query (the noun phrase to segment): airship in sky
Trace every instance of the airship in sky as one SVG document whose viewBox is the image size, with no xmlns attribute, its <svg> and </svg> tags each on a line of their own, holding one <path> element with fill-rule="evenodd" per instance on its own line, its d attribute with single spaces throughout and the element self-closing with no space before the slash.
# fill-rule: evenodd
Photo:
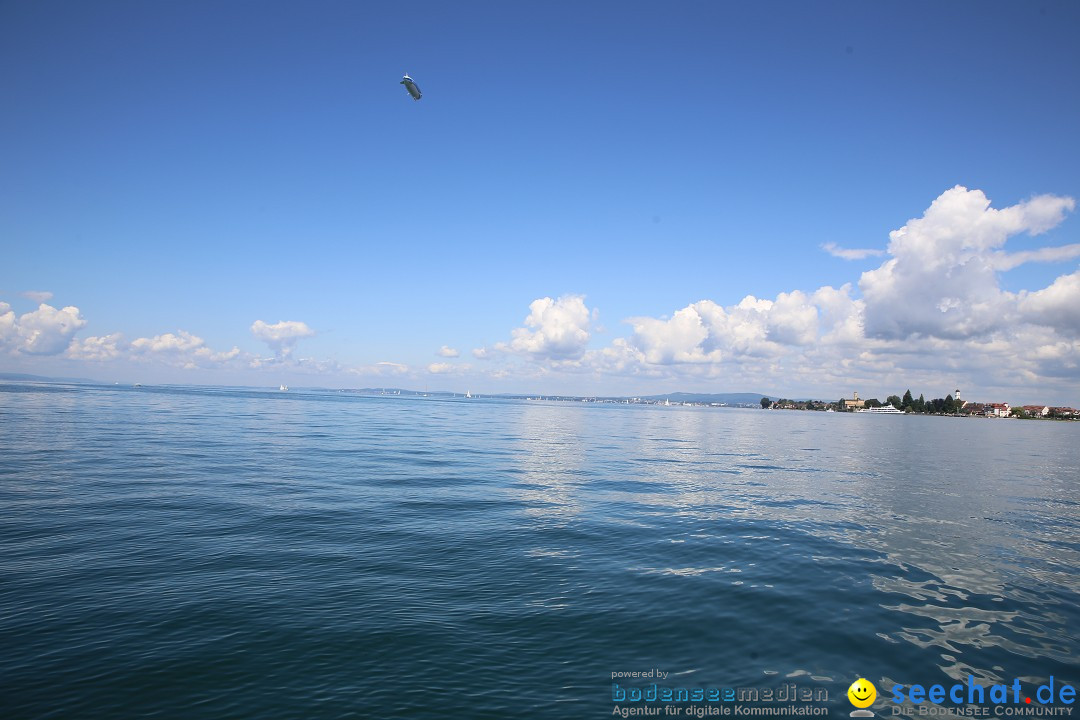
<svg viewBox="0 0 1080 720">
<path fill-rule="evenodd" d="M 405 74 L 401 82 L 406 88 L 412 98 L 417 101 L 421 99 L 421 92 L 415 83 L 408 74 Z"/>
</svg>

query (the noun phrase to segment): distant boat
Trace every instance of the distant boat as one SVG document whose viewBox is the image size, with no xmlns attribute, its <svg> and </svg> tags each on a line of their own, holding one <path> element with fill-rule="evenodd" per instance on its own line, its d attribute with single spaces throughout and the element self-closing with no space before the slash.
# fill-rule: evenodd
<svg viewBox="0 0 1080 720">
<path fill-rule="evenodd" d="M 885 405 L 880 407 L 858 409 L 856 412 L 864 413 L 883 414 L 905 414 L 902 410 L 898 409 L 891 405 Z"/>
<path fill-rule="evenodd" d="M 279 387 L 279 391 L 288 391 L 289 389 L 287 385 L 281 384 Z"/>
<path fill-rule="evenodd" d="M 472 398 L 471 391 L 467 391 L 467 392 L 464 397 L 467 399 L 471 399 Z"/>
</svg>

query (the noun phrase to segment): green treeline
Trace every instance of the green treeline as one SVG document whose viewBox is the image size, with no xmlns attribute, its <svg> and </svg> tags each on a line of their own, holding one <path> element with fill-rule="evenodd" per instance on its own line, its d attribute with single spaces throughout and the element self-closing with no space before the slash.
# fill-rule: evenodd
<svg viewBox="0 0 1080 720">
<path fill-rule="evenodd" d="M 876 397 L 866 400 L 864 406 L 868 408 L 879 407 L 886 405 L 891 405 L 896 408 L 907 412 L 931 414 L 954 414 L 961 409 L 963 403 L 958 403 L 950 393 L 944 398 L 937 398 L 927 401 L 921 393 L 917 399 L 913 398 L 909 388 L 902 397 L 895 395 L 888 396 L 883 404 Z M 843 407 L 843 398 L 838 404 Z"/>
<path fill-rule="evenodd" d="M 891 405 L 895 408 L 909 412 L 931 414 L 953 414 L 959 411 L 962 405 L 955 400 L 951 394 L 945 397 L 926 400 L 922 394 L 916 399 L 908 389 L 903 396 L 891 395 L 882 403 L 877 397 L 864 400 L 863 407 L 868 408 L 882 407 L 884 405 Z M 834 403 L 812 400 L 800 401 L 781 398 L 775 402 L 763 396 L 760 402 L 762 409 L 774 408 L 781 409 L 850 411 L 845 405 L 845 397 Z"/>
</svg>

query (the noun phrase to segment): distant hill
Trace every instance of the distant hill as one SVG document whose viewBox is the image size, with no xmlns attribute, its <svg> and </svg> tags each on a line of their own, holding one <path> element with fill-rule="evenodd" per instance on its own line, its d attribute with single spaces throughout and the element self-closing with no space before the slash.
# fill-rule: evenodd
<svg viewBox="0 0 1080 720">
<path fill-rule="evenodd" d="M 624 395 L 606 395 L 601 397 L 607 400 L 625 400 L 636 397 L 646 402 L 662 402 L 666 400 L 683 403 L 723 403 L 729 405 L 747 404 L 756 406 L 764 396 L 774 401 L 779 397 L 756 393 L 718 393 L 714 394 L 676 392 L 667 394 L 646 396 Z M 344 392 L 375 395 L 390 395 L 406 397 L 447 397 L 462 396 L 463 392 L 440 390 L 423 391 L 413 389 L 385 387 L 387 388 L 369 388 L 345 389 Z M 104 384 L 97 380 L 85 378 L 51 377 L 20 373 L 0 373 L 0 381 L 56 383 Z M 497 393 L 482 395 L 489 398 L 523 399 L 534 394 Z M 595 399 L 599 396 L 552 395 L 547 399 L 573 399 L 590 398 Z"/>
<path fill-rule="evenodd" d="M 762 397 L 767 397 L 771 400 L 777 400 L 777 397 L 759 393 L 725 393 L 713 394 L 676 392 L 668 394 L 642 397 L 646 400 L 669 400 L 675 402 L 709 403 L 744 404 L 759 404 Z"/>
<path fill-rule="evenodd" d="M 423 391 L 410 389 L 386 387 L 387 388 L 371 388 L 345 389 L 346 392 L 361 394 L 384 395 L 417 396 L 450 396 L 464 394 L 462 393 L 454 393 L 450 391 L 441 390 L 431 391 Z"/>
<path fill-rule="evenodd" d="M 755 393 L 725 393 L 713 394 L 677 392 L 661 395 L 644 396 L 620 395 L 586 396 L 564 395 L 543 395 L 551 399 L 575 399 L 583 397 L 625 400 L 634 397 L 651 402 L 661 402 L 668 400 L 675 402 L 741 404 L 759 404 L 763 396 L 775 401 L 778 397 Z M 455 393 L 443 390 L 437 391 L 423 391 L 401 388 L 360 388 L 347 391 L 364 394 L 412 396 L 447 396 L 464 394 L 459 392 Z M 535 395 L 533 394 L 507 393 L 497 393 L 484 396 L 512 399 L 521 399 Z"/>
<path fill-rule="evenodd" d="M 99 384 L 99 381 L 85 378 L 49 377 L 29 374 L 15 373 L 0 373 L 0 380 L 7 381 L 38 382 L 56 382 L 69 383 L 92 384 Z"/>
</svg>

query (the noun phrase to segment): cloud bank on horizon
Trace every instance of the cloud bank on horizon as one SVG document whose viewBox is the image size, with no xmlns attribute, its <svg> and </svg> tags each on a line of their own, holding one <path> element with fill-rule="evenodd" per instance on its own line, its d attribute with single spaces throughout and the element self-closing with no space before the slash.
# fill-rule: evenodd
<svg viewBox="0 0 1080 720">
<path fill-rule="evenodd" d="M 960 380 L 979 388 L 1007 388 L 1033 395 L 1048 387 L 1069 387 L 1080 378 L 1080 269 L 1060 276 L 1045 288 L 1012 292 L 1003 289 L 999 274 L 1033 262 L 1066 262 L 1080 257 L 1080 243 L 1009 252 L 1006 241 L 1019 234 L 1038 236 L 1058 226 L 1075 207 L 1074 198 L 1043 194 L 1003 209 L 994 209 L 983 191 L 957 186 L 942 193 L 923 214 L 890 233 L 887 249 L 844 249 L 827 242 L 821 249 L 837 257 L 855 261 L 885 254 L 883 263 L 840 287 L 825 286 L 809 291 L 794 289 L 767 300 L 750 295 L 729 306 L 705 298 L 662 317 L 627 317 L 631 332 L 599 347 L 598 308 L 588 308 L 584 294 L 537 298 L 530 305 L 523 326 L 509 331 L 509 337 L 471 351 L 480 364 L 459 362 L 460 352 L 445 344 L 435 351 L 442 361 L 421 366 L 385 361 L 359 366 L 293 355 L 299 342 L 316 334 L 304 321 L 253 322 L 249 331 L 273 351 L 273 356 L 210 349 L 202 338 L 183 330 L 125 342 L 122 333 L 76 338 L 87 323 L 76 306 L 56 309 L 46 303 L 50 294 L 31 290 L 25 295 L 40 300 L 39 308 L 17 317 L 8 304 L 0 301 L 0 352 L 39 357 L 54 356 L 91 365 L 121 361 L 148 362 L 187 369 L 288 370 L 327 378 L 420 378 L 428 374 L 525 380 L 560 377 L 568 387 L 593 377 L 705 382 L 725 389 L 800 387 L 833 392 L 862 382 L 893 387 Z"/>
</svg>

